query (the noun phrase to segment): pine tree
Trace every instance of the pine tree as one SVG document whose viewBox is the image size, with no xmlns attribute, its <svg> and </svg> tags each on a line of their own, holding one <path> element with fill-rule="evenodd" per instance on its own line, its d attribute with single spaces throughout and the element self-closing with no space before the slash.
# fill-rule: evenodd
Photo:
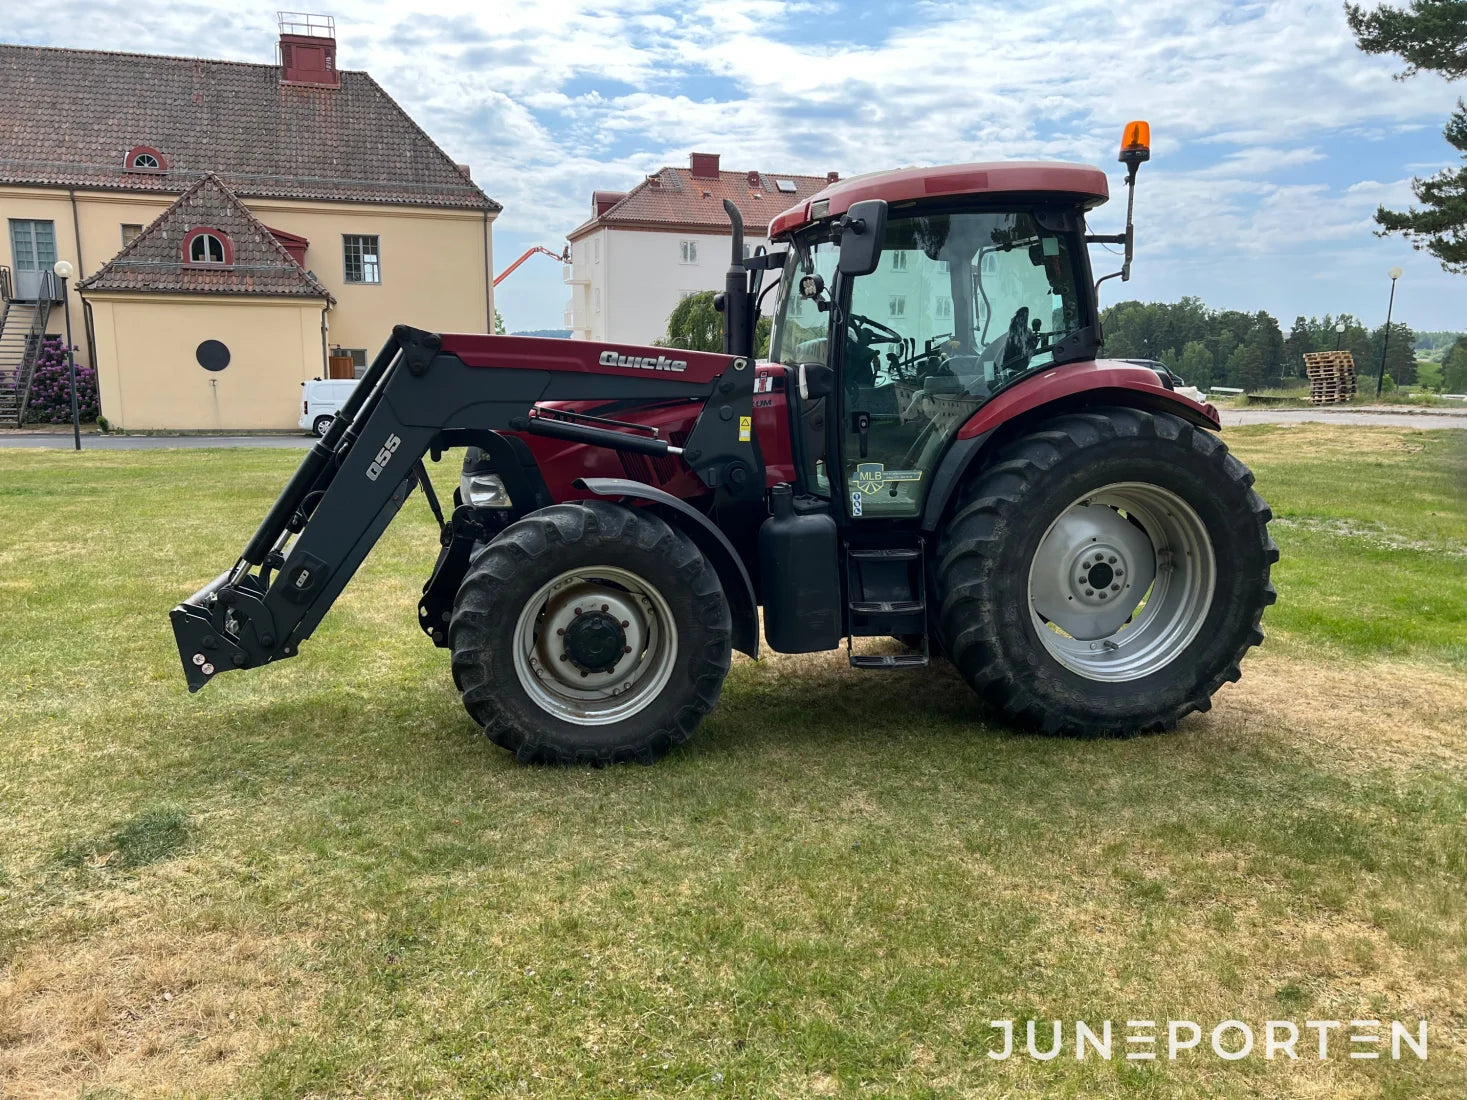
<svg viewBox="0 0 1467 1100">
<path fill-rule="evenodd" d="M 1443 393 L 1467 393 L 1467 336 L 1460 337 L 1443 359 L 1442 388 Z"/>
<path fill-rule="evenodd" d="M 1361 50 L 1372 54 L 1395 53 L 1407 63 L 1398 79 L 1408 78 L 1421 71 L 1437 72 L 1452 81 L 1467 76 L 1467 0 L 1412 0 L 1404 9 L 1385 5 L 1368 12 L 1358 4 L 1346 4 L 1347 19 Z M 1375 216 L 1384 236 L 1396 232 L 1407 238 L 1414 248 L 1433 254 L 1447 271 L 1467 274 L 1467 164 L 1456 168 L 1447 168 L 1430 177 L 1413 179 L 1413 192 L 1422 205 L 1402 212 L 1379 207 Z M 1445 139 L 1467 160 L 1467 103 L 1460 99 L 1444 131 Z"/>
</svg>

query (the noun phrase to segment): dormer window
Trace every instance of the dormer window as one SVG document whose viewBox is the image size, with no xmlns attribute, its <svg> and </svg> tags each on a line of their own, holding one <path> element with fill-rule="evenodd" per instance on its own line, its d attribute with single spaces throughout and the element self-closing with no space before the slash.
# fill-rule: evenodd
<svg viewBox="0 0 1467 1100">
<path fill-rule="evenodd" d="M 230 266 L 233 261 L 232 243 L 229 237 L 221 231 L 211 228 L 196 228 L 187 234 L 183 243 L 183 259 L 189 266 Z"/>
<path fill-rule="evenodd" d="M 166 159 L 160 151 L 155 148 L 146 146 L 138 146 L 133 148 L 128 152 L 125 162 L 127 171 L 160 173 L 166 171 L 168 166 Z"/>
</svg>

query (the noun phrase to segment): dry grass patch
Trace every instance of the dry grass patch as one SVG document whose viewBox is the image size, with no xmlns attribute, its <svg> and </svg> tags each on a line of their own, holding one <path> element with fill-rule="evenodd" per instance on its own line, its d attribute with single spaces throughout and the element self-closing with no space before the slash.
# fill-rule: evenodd
<svg viewBox="0 0 1467 1100">
<path fill-rule="evenodd" d="M 157 899 L 126 918 L 79 937 L 74 933 L 44 937 L 19 951 L 0 972 L 0 1095 L 19 1097 L 77 1096 L 91 1090 L 111 1089 L 126 1095 L 161 1094 L 226 1095 L 243 1066 L 270 1044 L 287 1021 L 309 1011 L 314 995 L 306 972 L 298 964 L 307 941 L 240 929 L 188 932 L 169 927 L 167 902 Z"/>
</svg>

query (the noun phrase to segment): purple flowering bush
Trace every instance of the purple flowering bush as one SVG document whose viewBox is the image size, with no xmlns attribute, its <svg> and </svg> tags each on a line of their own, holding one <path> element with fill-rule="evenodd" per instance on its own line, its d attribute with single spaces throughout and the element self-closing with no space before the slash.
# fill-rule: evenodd
<svg viewBox="0 0 1467 1100">
<path fill-rule="evenodd" d="M 68 423 L 71 419 L 71 399 L 69 369 L 65 345 L 59 337 L 48 337 L 43 341 L 40 359 L 34 373 L 25 419 L 29 423 Z M 80 421 L 87 422 L 96 420 L 99 414 L 99 400 L 95 370 L 78 362 L 76 369 Z"/>
</svg>

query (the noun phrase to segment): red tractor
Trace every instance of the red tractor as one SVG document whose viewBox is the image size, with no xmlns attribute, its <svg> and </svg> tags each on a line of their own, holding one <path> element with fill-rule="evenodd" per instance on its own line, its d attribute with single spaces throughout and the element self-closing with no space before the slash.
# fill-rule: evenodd
<svg viewBox="0 0 1467 1100">
<path fill-rule="evenodd" d="M 1259 641 L 1277 551 L 1251 474 L 1216 437 L 1217 412 L 1177 393 L 1168 372 L 1105 360 L 1088 243 L 1123 244 L 1129 273 L 1134 228 L 1110 237 L 1087 235 L 1086 214 L 1109 197 L 1100 169 L 1070 164 L 999 163 L 899 170 L 841 181 L 772 221 L 775 250 L 744 259 L 741 222 L 733 205 L 733 259 L 724 293 L 725 353 L 397 329 L 324 437 L 314 445 L 232 568 L 173 610 L 171 619 L 191 691 L 221 672 L 295 656 L 414 487 L 421 487 L 441 525 L 441 550 L 418 607 L 422 630 L 447 649 L 467 711 L 495 742 L 531 762 L 652 761 L 687 738 L 716 701 L 735 649 L 757 658 L 760 635 L 778 653 L 822 651 L 861 635 L 898 638 L 906 652 L 849 655 L 855 668 L 896 670 L 945 656 L 994 710 L 1023 727 L 1076 735 L 1164 730 L 1201 709 Z M 444 516 L 422 461 L 455 446 L 469 448 L 451 516 Z M 779 273 L 769 362 L 752 354 L 764 273 Z M 1131 200 L 1138 165 L 1149 157 L 1144 124 L 1131 124 L 1121 153 Z"/>
</svg>

